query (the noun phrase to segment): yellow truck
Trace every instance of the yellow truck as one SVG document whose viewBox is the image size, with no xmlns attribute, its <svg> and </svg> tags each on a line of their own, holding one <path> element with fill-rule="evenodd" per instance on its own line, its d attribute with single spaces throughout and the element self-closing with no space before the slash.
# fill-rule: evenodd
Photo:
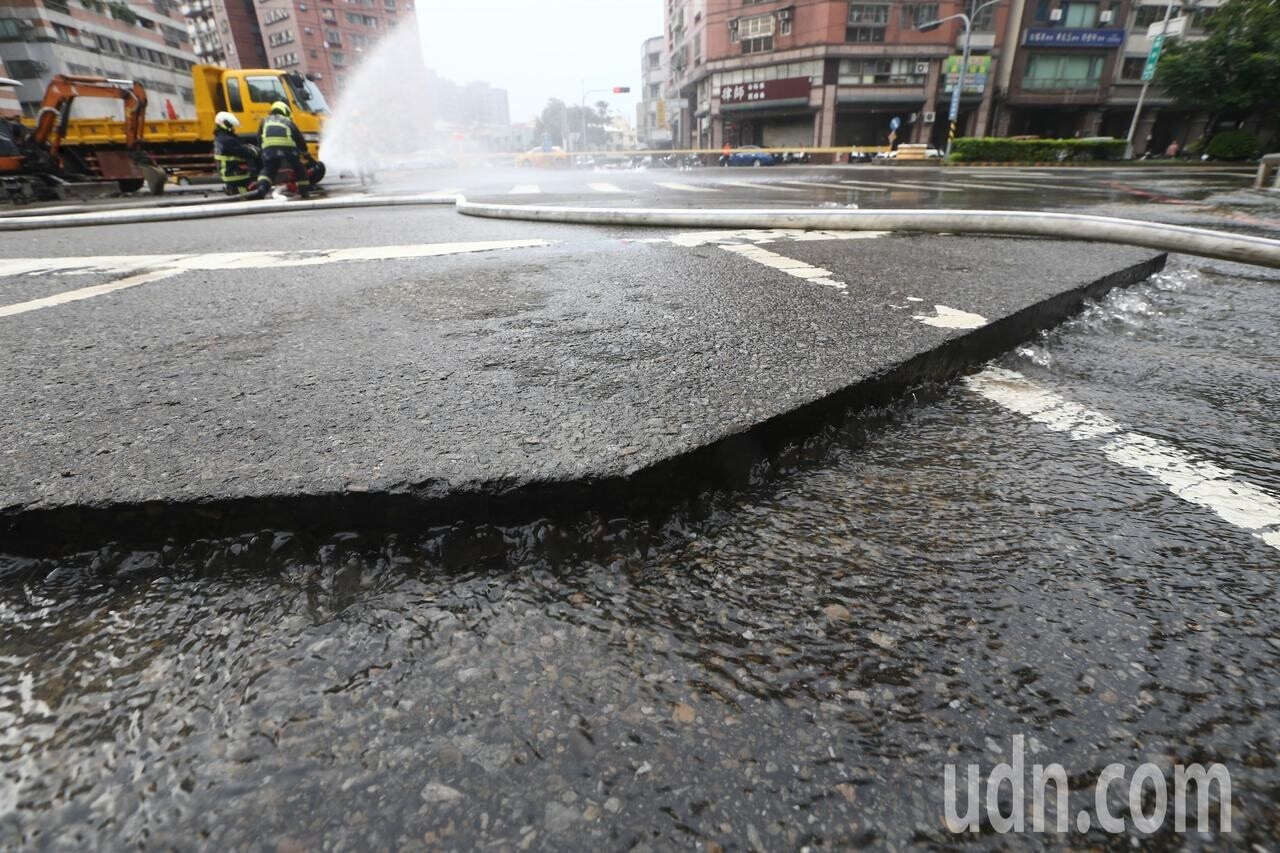
<svg viewBox="0 0 1280 853">
<path fill-rule="evenodd" d="M 297 73 L 266 69 L 231 69 L 210 65 L 195 65 L 192 70 L 196 118 L 190 119 L 145 118 L 139 147 L 152 162 L 173 178 L 215 175 L 217 170 L 213 157 L 214 117 L 220 110 L 234 113 L 240 122 L 239 133 L 247 139 L 256 136 L 272 102 L 283 101 L 291 106 L 293 120 L 306 139 L 312 157 L 317 156 L 322 127 L 329 108 L 318 86 Z M 127 118 L 71 118 L 63 116 L 61 150 L 63 157 L 77 160 L 89 176 L 98 172 L 99 153 L 124 150 L 131 142 Z"/>
</svg>

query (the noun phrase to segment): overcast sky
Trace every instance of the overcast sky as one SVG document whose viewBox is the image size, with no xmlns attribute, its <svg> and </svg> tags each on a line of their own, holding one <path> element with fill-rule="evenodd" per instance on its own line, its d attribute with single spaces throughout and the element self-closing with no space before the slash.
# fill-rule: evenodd
<svg viewBox="0 0 1280 853">
<path fill-rule="evenodd" d="M 612 107 L 634 122 L 640 86 L 642 44 L 645 39 L 662 34 L 663 0 L 417 0 L 415 7 L 424 38 L 428 67 L 460 84 L 480 79 L 509 92 L 512 121 L 525 121 L 540 113 L 548 98 L 555 96 L 574 104 L 581 98 L 584 83 L 586 90 L 630 86 L 631 95 L 589 95 L 588 101 L 608 100 Z"/>
</svg>

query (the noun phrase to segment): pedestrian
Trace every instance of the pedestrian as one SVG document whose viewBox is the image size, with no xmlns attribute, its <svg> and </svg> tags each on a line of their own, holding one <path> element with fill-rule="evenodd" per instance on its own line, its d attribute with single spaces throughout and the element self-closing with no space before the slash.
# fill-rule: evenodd
<svg viewBox="0 0 1280 853">
<path fill-rule="evenodd" d="M 730 163 L 730 159 L 732 151 L 732 147 L 727 140 L 723 142 L 722 150 L 722 154 L 720 158 L 720 165 L 727 167 Z"/>
<path fill-rule="evenodd" d="M 1172 159 L 1178 157 L 1180 151 L 1180 147 L 1178 142 L 1175 139 L 1167 148 L 1165 152 L 1165 157 Z"/>
<path fill-rule="evenodd" d="M 304 137 L 289 117 L 291 113 L 290 107 L 283 100 L 272 103 L 269 114 L 263 121 L 259 136 L 262 159 L 262 167 L 254 194 L 261 199 L 269 194 L 282 166 L 290 169 L 299 195 L 304 198 L 308 197 L 310 184 L 308 173 L 303 165 L 303 158 L 310 159 Z"/>
<path fill-rule="evenodd" d="M 243 195 L 250 191 L 253 178 L 261 168 L 261 158 L 257 148 L 239 138 L 236 133 L 240 123 L 234 114 L 223 111 L 215 115 L 214 158 L 217 163 L 219 176 L 228 195 Z"/>
</svg>

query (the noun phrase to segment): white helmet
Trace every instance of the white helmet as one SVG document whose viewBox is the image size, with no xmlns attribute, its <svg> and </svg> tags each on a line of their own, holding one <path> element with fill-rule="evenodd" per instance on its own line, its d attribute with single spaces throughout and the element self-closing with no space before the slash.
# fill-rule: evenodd
<svg viewBox="0 0 1280 853">
<path fill-rule="evenodd" d="M 240 123 L 237 117 L 232 113 L 225 111 L 220 111 L 215 116 L 215 125 L 232 132 L 239 127 Z"/>
</svg>

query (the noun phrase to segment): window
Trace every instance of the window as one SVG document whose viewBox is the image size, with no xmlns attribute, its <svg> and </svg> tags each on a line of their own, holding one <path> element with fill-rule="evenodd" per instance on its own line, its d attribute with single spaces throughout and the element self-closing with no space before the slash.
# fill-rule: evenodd
<svg viewBox="0 0 1280 853">
<path fill-rule="evenodd" d="M 20 79 L 25 79 L 38 78 L 45 69 L 43 63 L 30 60 L 11 60 L 6 63 L 7 72 L 14 77 Z"/>
<path fill-rule="evenodd" d="M 648 54 L 647 60 L 649 69 L 656 69 L 660 67 L 661 61 L 661 54 L 656 52 Z"/>
<path fill-rule="evenodd" d="M 268 44 L 273 47 L 280 46 L 295 41 L 294 33 L 291 29 L 287 29 L 277 33 L 270 34 L 268 38 Z"/>
<path fill-rule="evenodd" d="M 983 9 L 974 17 L 972 10 L 985 0 L 966 0 L 965 10 L 971 17 L 972 32 L 995 32 L 995 15 L 998 4 L 992 4 Z"/>
<path fill-rule="evenodd" d="M 648 97 L 651 99 L 656 99 L 660 97 L 661 91 L 661 83 L 654 83 L 649 85 L 648 90 Z"/>
<path fill-rule="evenodd" d="M 939 19 L 939 7 L 937 3 L 906 3 L 901 8 L 900 27 L 905 30 L 917 29 L 920 25 Z"/>
<path fill-rule="evenodd" d="M 1099 84 L 1105 57 L 1101 55 L 1050 55 L 1033 55 L 1029 59 L 1023 81 L 1023 89 L 1085 89 L 1096 88 Z"/>
<path fill-rule="evenodd" d="M 1126 80 L 1140 80 L 1146 64 L 1146 57 L 1126 57 L 1123 61 L 1120 74 L 1120 78 Z"/>
<path fill-rule="evenodd" d="M 21 29 L 17 21 L 12 19 L 0 19 L 0 41 L 16 41 L 21 40 Z"/>
<path fill-rule="evenodd" d="M 286 19 L 290 16 L 290 12 L 286 9 L 282 8 L 275 8 L 266 12 L 263 18 L 264 25 L 270 25 Z"/>
<path fill-rule="evenodd" d="M 384 8 L 389 11 L 396 11 L 396 0 L 384 0 Z"/>
<path fill-rule="evenodd" d="M 308 55 L 310 59 L 315 60 L 319 58 L 318 50 L 314 49 L 308 49 Z"/>
<path fill-rule="evenodd" d="M 332 9 L 327 8 L 321 10 L 321 16 L 323 21 L 330 23 L 336 23 L 336 12 Z"/>
<path fill-rule="evenodd" d="M 243 112 L 244 109 L 239 79 L 234 77 L 228 77 L 226 85 L 229 109 L 233 112 Z"/>
<path fill-rule="evenodd" d="M 1096 3 L 1089 3 L 1071 2 L 1066 5 L 1066 9 L 1063 18 L 1063 26 L 1067 28 L 1093 28 L 1097 22 L 1098 7 Z"/>
<path fill-rule="evenodd" d="M 324 37 L 327 44 L 331 46 L 340 46 L 342 43 L 341 33 L 337 30 L 325 30 Z"/>
<path fill-rule="evenodd" d="M 839 85 L 861 85 L 892 84 L 922 86 L 926 84 L 928 78 L 929 60 L 912 58 L 877 58 L 873 59 L 847 59 L 839 61 L 838 81 Z"/>
<path fill-rule="evenodd" d="M 371 28 L 376 28 L 378 24 L 378 19 L 373 16 L 359 14 L 357 13 L 347 12 L 345 15 L 347 22 L 353 24 L 359 24 Z"/>
<path fill-rule="evenodd" d="M 1166 6 L 1149 6 L 1146 5 L 1138 7 L 1134 23 L 1134 28 L 1141 30 L 1145 33 L 1147 27 L 1164 19 L 1166 12 Z M 1176 6 L 1173 14 L 1177 13 Z"/>
<path fill-rule="evenodd" d="M 290 67 L 298 64 L 298 56 L 296 52 L 290 52 L 277 56 L 273 61 L 273 67 L 279 68 Z"/>
<path fill-rule="evenodd" d="M 330 51 L 329 56 L 332 63 L 336 66 L 342 66 L 345 62 L 345 56 L 343 52 L 339 51 Z"/>
<path fill-rule="evenodd" d="M 863 43 L 883 43 L 885 39 L 885 29 L 888 22 L 890 5 L 884 4 L 852 3 L 849 8 L 848 24 L 846 30 L 846 42 Z"/>
<path fill-rule="evenodd" d="M 1051 10 L 1051 0 L 1037 0 L 1036 10 L 1034 17 L 1034 21 L 1041 24 L 1049 22 Z"/>
<path fill-rule="evenodd" d="M 53 28 L 57 39 L 62 42 L 67 43 L 78 40 L 76 31 L 60 24 L 54 23 Z"/>
<path fill-rule="evenodd" d="M 743 54 L 772 50 L 775 19 L 771 13 L 738 19 L 731 23 L 731 41 L 741 43 Z"/>
<path fill-rule="evenodd" d="M 251 102 L 269 104 L 278 100 L 288 100 L 282 83 L 279 77 L 274 76 L 252 76 L 246 78 L 249 98 Z"/>
</svg>

